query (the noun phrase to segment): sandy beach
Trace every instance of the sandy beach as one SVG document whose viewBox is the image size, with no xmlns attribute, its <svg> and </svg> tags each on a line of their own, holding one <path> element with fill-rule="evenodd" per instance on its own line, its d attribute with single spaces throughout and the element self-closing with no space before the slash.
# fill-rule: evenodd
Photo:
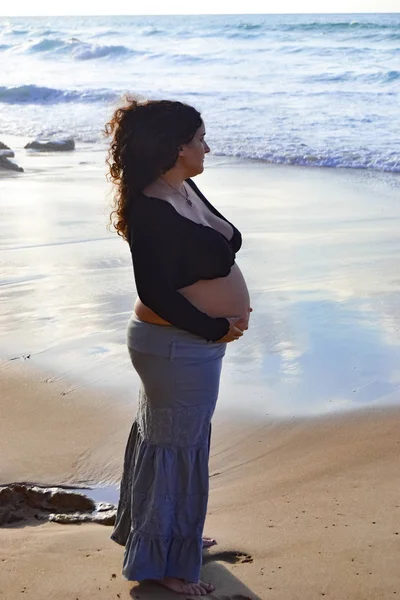
<svg viewBox="0 0 400 600">
<path fill-rule="evenodd" d="M 240 421 L 221 415 L 215 420 L 210 469 L 211 490 L 206 533 L 217 538 L 218 544 L 204 554 L 203 577 L 216 583 L 215 599 L 274 598 L 279 600 L 328 598 L 365 599 L 390 598 L 400 593 L 398 566 L 400 509 L 398 463 L 400 447 L 400 411 L 396 409 L 376 409 L 344 415 L 307 419 Z M 16 366 L 2 365 L 1 426 L 0 444 L 1 484 L 27 480 L 45 484 L 93 483 L 93 479 L 117 481 L 121 466 L 123 449 L 132 411 L 111 409 L 111 400 L 74 391 L 67 402 L 61 396 L 62 386 L 35 375 L 25 361 Z M 28 521 L 0 529 L 1 597 L 10 600 L 21 597 L 89 600 L 95 597 L 100 600 L 113 598 L 172 599 L 173 595 L 153 585 L 127 582 L 120 576 L 122 549 L 109 540 L 110 528 L 95 524 L 81 525 L 37 524 Z"/>
<path fill-rule="evenodd" d="M 211 599 L 342 600 L 386 600 L 400 594 L 398 561 L 400 537 L 399 467 L 400 447 L 398 293 L 399 218 L 398 181 L 396 175 L 268 165 L 213 157 L 198 185 L 243 232 L 245 242 L 238 259 L 250 287 L 254 311 L 250 329 L 240 343 L 229 348 L 222 377 L 220 398 L 214 422 L 210 469 L 211 493 L 205 534 L 217 537 L 218 545 L 205 552 L 203 577 L 217 585 Z M 135 296 L 128 248 L 106 229 L 106 188 L 102 153 L 80 149 L 67 156 L 23 154 L 23 140 L 5 138 L 17 151 L 16 159 L 25 169 L 24 174 L 2 174 L 0 181 L 1 204 L 0 399 L 0 483 L 29 482 L 47 485 L 95 486 L 118 483 L 126 440 L 135 412 L 138 383 L 125 350 L 125 329 Z M 155 586 L 133 584 L 121 578 L 122 549 L 109 540 L 110 528 L 90 523 L 79 526 L 26 522 L 0 528 L 0 597 L 9 600 L 23 597 L 74 600 L 125 598 L 163 600 L 175 596 Z"/>
</svg>

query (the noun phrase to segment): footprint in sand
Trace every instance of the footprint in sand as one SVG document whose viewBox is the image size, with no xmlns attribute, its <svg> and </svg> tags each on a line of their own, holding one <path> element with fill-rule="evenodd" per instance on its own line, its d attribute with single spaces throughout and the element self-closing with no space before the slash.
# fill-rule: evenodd
<svg viewBox="0 0 400 600">
<path fill-rule="evenodd" d="M 230 564 L 235 564 L 252 563 L 253 559 L 251 555 L 244 553 L 236 551 L 222 551 L 218 552 L 215 552 L 208 554 L 203 557 L 203 564 L 206 564 L 212 561 L 219 561 L 226 562 Z"/>
<path fill-rule="evenodd" d="M 225 594 L 212 593 L 206 596 L 203 596 L 203 598 L 207 598 L 209 600 L 254 600 L 254 598 L 240 594 L 227 595 Z M 184 600 L 193 600 L 193 596 L 189 597 Z"/>
</svg>

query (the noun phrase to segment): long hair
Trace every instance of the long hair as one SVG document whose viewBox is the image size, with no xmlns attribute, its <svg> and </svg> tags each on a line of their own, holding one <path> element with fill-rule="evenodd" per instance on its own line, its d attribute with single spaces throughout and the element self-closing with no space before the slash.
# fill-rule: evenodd
<svg viewBox="0 0 400 600">
<path fill-rule="evenodd" d="M 131 205 L 147 186 L 173 167 L 178 159 L 180 148 L 191 141 L 202 122 L 200 113 L 194 108 L 181 102 L 165 100 L 141 102 L 127 96 L 125 106 L 116 109 L 111 119 L 105 126 L 104 134 L 112 138 L 108 152 L 107 163 L 109 168 L 108 177 L 115 185 L 110 222 L 120 236 L 127 240 L 129 210 Z"/>
</svg>

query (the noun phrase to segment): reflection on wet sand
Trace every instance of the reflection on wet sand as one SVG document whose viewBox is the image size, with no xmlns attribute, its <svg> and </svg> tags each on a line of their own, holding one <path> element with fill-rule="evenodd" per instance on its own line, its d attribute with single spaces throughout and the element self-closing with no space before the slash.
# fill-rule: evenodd
<svg viewBox="0 0 400 600">
<path fill-rule="evenodd" d="M 244 244 L 237 260 L 247 280 L 254 310 L 248 332 L 239 343 L 229 345 L 221 388 L 220 407 L 279 416 L 311 415 L 375 404 L 398 403 L 400 343 L 399 322 L 400 315 L 398 263 L 400 206 L 397 201 L 400 182 L 395 175 L 272 166 L 213 158 L 199 184 L 209 198 L 243 231 Z M 1 179 L 1 192 L 4 217 L 0 223 L 0 266 L 1 270 L 0 337 L 1 356 L 8 358 L 30 354 L 34 362 L 51 370 L 55 377 L 76 382 L 134 390 L 136 384 L 125 349 L 125 328 L 134 300 L 134 287 L 128 247 L 106 229 L 106 191 L 99 154 L 85 170 L 78 187 L 75 176 L 66 171 L 60 187 L 57 170 L 33 177 Z"/>
</svg>

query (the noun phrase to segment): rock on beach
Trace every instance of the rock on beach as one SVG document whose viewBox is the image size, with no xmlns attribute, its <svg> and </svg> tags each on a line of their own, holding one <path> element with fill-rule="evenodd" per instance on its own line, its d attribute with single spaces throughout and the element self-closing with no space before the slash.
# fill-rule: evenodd
<svg viewBox="0 0 400 600">
<path fill-rule="evenodd" d="M 75 143 L 74 139 L 70 138 L 71 139 L 61 140 L 48 141 L 42 140 L 35 140 L 26 144 L 24 148 L 29 150 L 33 150 L 41 152 L 56 152 L 71 151 L 75 149 Z"/>
<path fill-rule="evenodd" d="M 105 525 L 113 525 L 115 521 L 116 508 L 113 504 L 105 503 L 96 503 L 89 497 L 81 493 L 60 488 L 46 488 L 32 485 L 15 483 L 0 487 L 0 527 L 14 523 L 33 519 L 42 520 L 48 520 L 63 523 L 95 522 Z"/>
<path fill-rule="evenodd" d="M 24 170 L 23 168 L 18 165 L 14 162 L 10 160 L 9 159 L 8 157 L 4 155 L 0 155 L 0 169 L 6 170 L 10 170 L 18 172 L 23 172 Z M 12 155 L 13 157 L 13 152 Z"/>
<path fill-rule="evenodd" d="M 18 172 L 24 172 L 23 168 L 18 166 L 14 161 L 9 160 L 10 158 L 14 158 L 15 154 L 13 150 L 9 148 L 10 147 L 0 141 L 0 169 L 6 170 L 10 170 Z"/>
</svg>

